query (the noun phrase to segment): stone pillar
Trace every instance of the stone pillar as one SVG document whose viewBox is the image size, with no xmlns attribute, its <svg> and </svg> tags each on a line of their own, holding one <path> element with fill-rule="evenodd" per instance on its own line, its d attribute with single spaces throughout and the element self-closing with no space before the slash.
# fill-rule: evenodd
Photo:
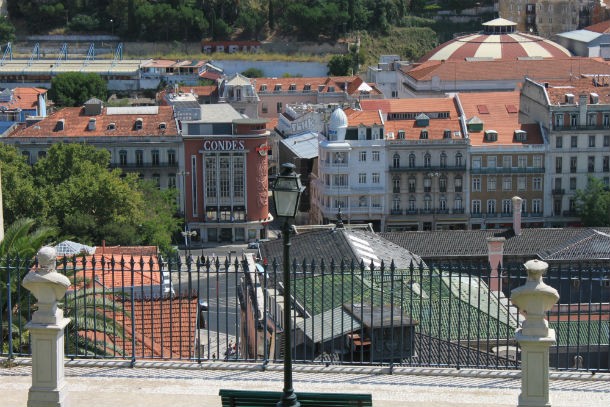
<svg viewBox="0 0 610 407">
<path fill-rule="evenodd" d="M 539 260 L 531 260 L 525 263 L 528 276 L 526 284 L 513 290 L 511 294 L 512 303 L 516 305 L 525 318 L 521 327 L 516 330 L 515 337 L 521 348 L 522 382 L 518 406 L 550 407 L 549 390 L 549 347 L 555 343 L 555 331 L 548 328 L 548 322 L 545 318 L 545 313 L 550 310 L 559 298 L 558 292 L 553 288 L 545 284 L 542 280 L 542 276 L 548 268 L 548 264 Z"/>
<path fill-rule="evenodd" d="M 501 277 L 498 272 L 498 269 L 503 265 L 503 247 L 506 240 L 504 237 L 489 237 L 486 239 L 488 250 L 488 261 L 490 265 L 490 273 L 489 286 L 490 290 L 498 293 L 502 291 L 502 286 Z"/>
<path fill-rule="evenodd" d="M 32 352 L 32 385 L 29 390 L 27 407 L 59 407 L 66 406 L 66 399 L 64 373 L 64 329 L 71 319 L 64 318 L 62 309 L 58 308 L 58 302 L 63 298 L 70 283 L 68 278 L 56 272 L 55 266 L 56 256 L 56 250 L 50 247 L 42 247 L 38 253 L 38 268 L 29 272 L 21 284 L 38 299 L 38 310 L 33 314 L 32 319 L 26 326 L 30 333 Z"/>
</svg>

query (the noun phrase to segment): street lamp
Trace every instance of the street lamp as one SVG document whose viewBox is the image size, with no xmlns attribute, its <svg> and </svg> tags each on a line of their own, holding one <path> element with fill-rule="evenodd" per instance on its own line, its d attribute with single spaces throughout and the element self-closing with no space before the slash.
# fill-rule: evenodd
<svg viewBox="0 0 610 407">
<path fill-rule="evenodd" d="M 290 257 L 289 259 L 291 225 L 290 224 L 297 214 L 300 198 L 305 188 L 301 183 L 299 174 L 295 172 L 295 165 L 290 163 L 286 163 L 282 165 L 282 172 L 277 178 L 273 186 L 273 197 L 277 218 L 283 218 L 282 232 L 283 234 L 283 272 L 284 294 L 284 384 L 283 393 L 280 401 L 278 402 L 277 407 L 300 407 L 300 404 L 294 391 L 292 383 L 292 356 L 291 335 L 290 288 L 291 290 L 290 273 Z"/>
</svg>

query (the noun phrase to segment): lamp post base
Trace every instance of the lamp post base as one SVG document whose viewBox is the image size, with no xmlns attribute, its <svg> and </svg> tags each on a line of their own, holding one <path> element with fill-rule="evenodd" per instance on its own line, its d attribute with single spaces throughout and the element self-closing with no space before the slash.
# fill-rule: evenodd
<svg viewBox="0 0 610 407">
<path fill-rule="evenodd" d="M 281 400 L 277 403 L 276 407 L 300 407 L 301 405 L 297 399 L 297 397 L 293 389 L 289 389 L 291 390 L 284 390 Z"/>
</svg>

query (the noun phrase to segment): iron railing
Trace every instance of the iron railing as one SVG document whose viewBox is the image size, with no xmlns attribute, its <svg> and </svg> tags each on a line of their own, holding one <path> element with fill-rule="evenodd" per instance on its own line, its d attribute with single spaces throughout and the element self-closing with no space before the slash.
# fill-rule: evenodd
<svg viewBox="0 0 610 407">
<path fill-rule="evenodd" d="M 298 363 L 390 365 L 516 369 L 520 364 L 520 352 L 513 335 L 523 318 L 507 298 L 511 290 L 524 284 L 526 276 L 523 266 L 508 266 L 493 275 L 486 264 L 447 261 L 436 264 L 414 263 L 404 270 L 391 265 L 303 259 L 292 262 L 293 322 L 293 360 Z M 265 363 L 282 361 L 283 314 L 281 259 L 256 264 L 235 258 L 144 259 L 139 257 L 95 261 L 79 258 L 61 258 L 56 269 L 71 279 L 72 286 L 65 295 L 63 307 L 66 316 L 72 319 L 65 332 L 65 353 L 68 358 L 120 358 L 132 361 L 150 359 L 203 361 L 219 359 Z M 549 269 L 544 281 L 559 291 L 560 303 L 547 314 L 550 327 L 556 330 L 557 344 L 551 348 L 550 363 L 553 368 L 570 370 L 609 371 L 610 327 L 610 273 L 606 265 L 584 264 L 562 264 Z M 31 318 L 36 301 L 20 284 L 24 276 L 36 264 L 18 259 L 4 259 L 0 264 L 0 321 L 2 328 L 2 355 L 10 358 L 30 354 L 29 336 L 25 325 Z"/>
</svg>

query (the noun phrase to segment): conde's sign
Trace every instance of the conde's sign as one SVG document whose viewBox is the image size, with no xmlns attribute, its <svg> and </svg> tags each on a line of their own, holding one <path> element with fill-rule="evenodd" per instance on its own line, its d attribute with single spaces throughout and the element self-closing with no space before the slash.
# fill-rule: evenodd
<svg viewBox="0 0 610 407">
<path fill-rule="evenodd" d="M 208 151 L 221 151 L 240 150 L 245 150 L 245 145 L 243 140 L 206 140 L 203 144 L 203 150 Z"/>
</svg>

